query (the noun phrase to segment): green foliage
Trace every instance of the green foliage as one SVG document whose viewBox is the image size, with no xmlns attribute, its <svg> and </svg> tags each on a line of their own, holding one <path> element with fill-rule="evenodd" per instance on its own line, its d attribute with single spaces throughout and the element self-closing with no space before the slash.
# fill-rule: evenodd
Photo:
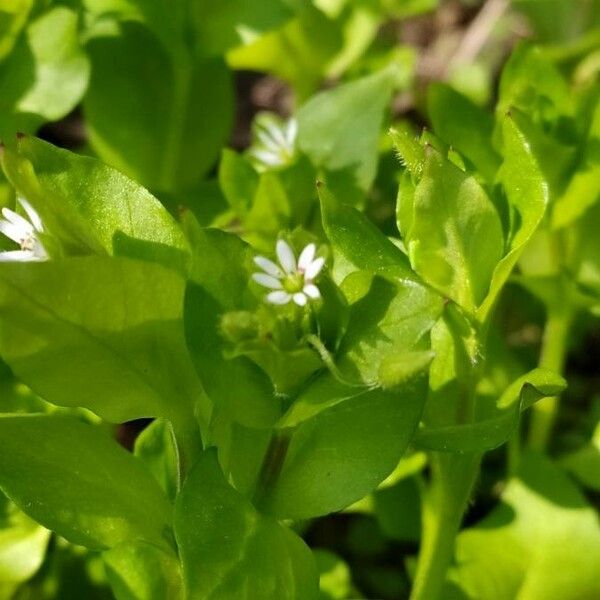
<svg viewBox="0 0 600 600">
<path fill-rule="evenodd" d="M 298 113 L 299 136 L 298 141 L 300 149 L 306 153 L 331 187 L 343 186 L 344 191 L 357 189 L 358 193 L 368 191 L 376 174 L 376 160 L 379 135 L 383 120 L 384 113 L 395 85 L 396 71 L 395 66 L 385 70 L 316 95 L 301 107 Z"/>
<path fill-rule="evenodd" d="M 35 264 L 0 264 L 0 310 L 4 324 L 0 338 L 1 354 L 20 377 L 45 398 L 60 406 L 86 406 L 111 422 L 121 422 L 135 418 L 157 416 L 172 418 L 193 413 L 193 407 L 199 394 L 199 386 L 185 350 L 181 320 L 184 283 L 177 274 L 157 265 L 129 259 L 110 259 L 106 257 L 80 257 Z M 88 384 L 95 379 L 104 382 L 99 390 Z M 114 302 L 115 294 L 124 299 L 122 303 Z"/>
<path fill-rule="evenodd" d="M 179 561 L 172 551 L 167 551 L 144 541 L 133 541 L 118 545 L 103 554 L 108 579 L 117 600 L 160 600 L 166 598 L 175 600 L 183 599 L 183 585 L 180 570 Z"/>
<path fill-rule="evenodd" d="M 564 391 L 566 384 L 563 378 L 550 371 L 543 369 L 537 369 L 519 378 L 509 386 L 499 399 L 497 409 L 494 414 L 471 423 L 437 428 L 424 428 L 416 435 L 415 444 L 419 448 L 444 452 L 482 452 L 494 449 L 509 440 L 514 434 L 519 423 L 520 413 L 541 398 L 555 396 Z"/>
<path fill-rule="evenodd" d="M 50 536 L 50 532 L 38 524 L 16 508 L 6 497 L 2 496 L 0 504 L 2 508 L 0 534 L 0 598 L 10 599 L 20 584 L 30 578 L 39 568 L 43 561 Z"/>
<path fill-rule="evenodd" d="M 60 240 L 69 254 L 105 254 L 130 257 L 160 263 L 184 272 L 187 259 L 188 245 L 180 228 L 162 205 L 141 186 L 118 172 L 93 159 L 58 149 L 33 137 L 25 136 L 17 140 L 16 150 L 5 149 L 2 158 L 2 166 L 7 177 L 18 193 L 27 198 L 48 225 L 50 232 Z"/>
<path fill-rule="evenodd" d="M 75 543 L 98 549 L 108 548 L 129 540 L 138 538 L 160 546 L 169 546 L 171 511 L 166 497 L 142 465 L 113 441 L 90 426 L 72 418 L 53 416 L 27 415 L 23 416 L 4 416 L 0 418 L 2 457 L 0 475 L 3 492 L 31 517 Z M 69 445 L 61 443 L 64 439 L 69 439 Z"/>
<path fill-rule="evenodd" d="M 19 130 L 33 131 L 46 120 L 57 120 L 72 110 L 79 102 L 85 93 L 90 73 L 90 62 L 79 45 L 77 25 L 78 17 L 76 12 L 64 6 L 56 6 L 34 19 L 19 33 L 27 17 L 27 13 L 32 3 L 19 1 L 6 30 L 2 31 L 0 46 L 0 74 L 0 134 L 7 137 Z"/>
<path fill-rule="evenodd" d="M 597 567 L 600 562 L 600 530 L 594 510 L 563 473 L 547 460 L 535 455 L 525 456 L 516 478 L 508 482 L 502 496 L 502 504 L 479 524 L 460 533 L 457 543 L 457 581 L 470 597 L 496 600 L 513 598 L 517 596 L 529 599 L 539 598 L 558 599 L 592 598 L 599 593 Z"/>
<path fill-rule="evenodd" d="M 293 532 L 267 517 L 261 516 L 248 501 L 227 484 L 218 466 L 215 452 L 209 450 L 202 455 L 177 501 L 175 512 L 175 531 L 181 554 L 185 587 L 190 598 L 248 598 L 283 599 L 302 598 L 308 600 L 317 597 L 317 574 L 313 558 L 309 550 Z"/>
<path fill-rule="evenodd" d="M 441 84 L 436 84 L 429 87 L 428 104 L 428 113 L 437 134 L 448 143 L 453 145 L 464 157 L 471 161 L 477 171 L 492 182 L 499 166 L 499 158 L 493 147 L 491 138 L 494 127 L 493 117 L 487 112 L 448 86 Z M 452 118 L 448 118 L 448 113 L 452 114 Z M 469 127 L 464 127 L 467 122 Z"/>
<path fill-rule="evenodd" d="M 286 427 L 295 426 L 289 449 L 278 480 L 267 500 L 267 509 L 281 518 L 301 519 L 316 516 L 341 509 L 362 498 L 391 472 L 406 448 L 418 421 L 422 408 L 424 386 L 421 380 L 391 391 L 376 390 L 361 393 L 350 389 L 351 397 L 341 397 L 340 390 L 328 397 L 323 394 L 325 384 L 315 383 L 319 394 L 316 399 L 309 388 L 306 397 L 301 396 L 294 407 L 292 414 L 283 421 Z M 302 416 L 318 411 L 308 418 Z"/>
<path fill-rule="evenodd" d="M 89 126 L 90 142 L 100 157 L 147 187 L 165 192 L 175 192 L 191 188 L 213 166 L 229 133 L 232 118 L 233 96 L 231 77 L 221 58 L 190 58 L 185 62 L 177 62 L 148 31 L 138 24 L 122 24 L 120 36 L 95 36 L 88 42 L 87 47 L 93 69 L 84 109 Z M 139 83 L 132 89 L 129 82 L 133 76 Z"/>
<path fill-rule="evenodd" d="M 600 294 L 599 46 L 596 3 L 517 0 L 512 3 L 456 3 L 420 20 L 403 20 L 438 8 L 436 0 L 173 0 L 0 1 L 0 209 L 0 600 L 136 600 L 409 598 L 413 600 L 597 598 L 600 563 L 600 533 L 593 505 L 598 487 L 598 404 L 592 399 Z M 499 62 L 526 21 L 535 41 L 516 44 L 501 71 Z"/>
</svg>

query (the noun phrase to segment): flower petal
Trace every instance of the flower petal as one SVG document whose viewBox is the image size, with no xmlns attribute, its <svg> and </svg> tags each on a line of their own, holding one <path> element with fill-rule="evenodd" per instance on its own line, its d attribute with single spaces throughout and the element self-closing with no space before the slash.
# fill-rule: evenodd
<svg viewBox="0 0 600 600">
<path fill-rule="evenodd" d="M 305 276 L 306 280 L 311 280 L 315 278 L 320 272 L 326 260 L 322 257 L 318 257 L 309 265 L 305 272 Z"/>
<path fill-rule="evenodd" d="M 278 240 L 276 246 L 276 253 L 279 261 L 285 272 L 289 274 L 296 270 L 296 261 L 294 253 L 291 247 L 286 241 L 282 240 Z"/>
<path fill-rule="evenodd" d="M 272 134 L 272 128 L 265 127 L 256 130 L 256 136 L 258 140 L 266 149 L 270 151 L 277 152 L 279 148 L 277 142 L 275 138 Z"/>
<path fill-rule="evenodd" d="M 276 291 L 270 293 L 266 296 L 266 300 L 270 303 L 280 305 L 287 304 L 292 298 L 291 294 L 282 290 Z"/>
<path fill-rule="evenodd" d="M 22 231 L 23 230 L 12 222 L 7 220 L 0 220 L 0 232 L 10 239 L 20 245 L 22 241 L 26 236 L 27 238 L 27 233 Z"/>
<path fill-rule="evenodd" d="M 280 280 L 272 276 L 265 273 L 255 273 L 252 275 L 252 279 L 259 284 L 265 287 L 273 289 L 282 289 L 282 284 Z"/>
<path fill-rule="evenodd" d="M 41 232 L 44 230 L 42 221 L 38 213 L 29 202 L 29 201 L 22 197 L 18 197 L 17 202 L 22 206 L 35 230 Z"/>
<path fill-rule="evenodd" d="M 293 149 L 295 141 L 297 136 L 298 130 L 298 124 L 296 118 L 291 118 L 288 122 L 285 131 L 285 135 L 287 144 L 290 149 Z"/>
<path fill-rule="evenodd" d="M 317 286 L 311 283 L 304 286 L 303 291 L 303 293 L 312 299 L 317 299 L 321 297 L 320 291 L 319 290 Z"/>
<path fill-rule="evenodd" d="M 271 139 L 277 148 L 284 146 L 286 142 L 285 135 L 280 126 L 275 120 L 270 119 L 266 119 L 263 123 L 264 130 Z"/>
<path fill-rule="evenodd" d="M 305 306 L 307 303 L 307 298 L 305 294 L 301 292 L 300 292 L 293 294 L 293 301 L 299 306 Z"/>
<path fill-rule="evenodd" d="M 32 251 L 28 250 L 16 250 L 14 251 L 10 251 L 0 252 L 0 262 L 26 262 L 38 260 L 42 260 L 40 258 L 36 257 Z"/>
<path fill-rule="evenodd" d="M 273 151 L 254 149 L 250 154 L 255 158 L 261 162 L 266 165 L 273 166 L 278 166 L 282 163 L 280 154 Z"/>
<path fill-rule="evenodd" d="M 254 263 L 268 274 L 274 277 L 283 277 L 283 273 L 279 266 L 272 261 L 265 257 L 261 256 L 256 256 L 254 259 Z"/>
<path fill-rule="evenodd" d="M 316 246 L 313 242 L 304 248 L 301 253 L 298 262 L 298 268 L 301 272 L 305 272 L 312 262 L 316 251 Z"/>
<path fill-rule="evenodd" d="M 22 230 L 22 237 L 29 235 L 34 231 L 32 224 L 20 215 L 13 210 L 6 208 L 2 208 L 2 215 L 11 223 L 21 230 Z"/>
<path fill-rule="evenodd" d="M 32 251 L 33 254 L 37 260 L 47 260 L 49 257 L 47 252 L 42 243 L 37 239 L 35 239 Z"/>
</svg>

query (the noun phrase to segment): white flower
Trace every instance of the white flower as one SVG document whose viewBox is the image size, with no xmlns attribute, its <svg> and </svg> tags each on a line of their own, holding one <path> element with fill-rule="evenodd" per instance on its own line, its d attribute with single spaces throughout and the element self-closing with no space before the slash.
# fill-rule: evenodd
<svg viewBox="0 0 600 600">
<path fill-rule="evenodd" d="M 4 218 L 0 220 L 0 232 L 21 246 L 20 250 L 0 252 L 0 262 L 9 261 L 39 261 L 48 259 L 48 255 L 39 238 L 38 234 L 44 231 L 43 225 L 37 212 L 25 198 L 18 198 L 17 201 L 22 207 L 30 220 L 26 219 L 14 211 L 7 208 L 2 208 L 2 215 Z"/>
<path fill-rule="evenodd" d="M 252 275 L 253 280 L 265 287 L 274 290 L 265 297 L 267 302 L 281 305 L 286 304 L 293 300 L 298 306 L 305 306 L 309 300 L 320 298 L 320 293 L 318 288 L 313 282 L 323 267 L 325 260 L 321 257 L 315 258 L 316 246 L 312 243 L 306 246 L 302 251 L 297 262 L 293 251 L 289 244 L 283 240 L 277 240 L 276 251 L 279 265 L 265 257 L 261 256 L 254 257 L 254 263 L 264 271 Z"/>
<path fill-rule="evenodd" d="M 294 155 L 298 128 L 296 119 L 292 118 L 285 123 L 275 116 L 264 112 L 255 119 L 254 127 L 255 141 L 248 154 L 267 167 L 279 167 L 289 164 Z"/>
</svg>

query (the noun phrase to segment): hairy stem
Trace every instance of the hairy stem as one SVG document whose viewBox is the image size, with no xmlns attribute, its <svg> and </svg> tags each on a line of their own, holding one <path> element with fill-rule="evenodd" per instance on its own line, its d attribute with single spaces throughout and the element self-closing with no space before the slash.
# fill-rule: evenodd
<svg viewBox="0 0 600 600">
<path fill-rule="evenodd" d="M 478 475 L 481 458 L 479 454 L 458 455 L 441 453 L 430 453 L 432 482 L 423 492 L 422 538 L 416 575 L 410 600 L 437 600 L 442 592 L 446 577 L 446 573 L 454 555 L 455 540 L 475 481 Z"/>
<path fill-rule="evenodd" d="M 573 316 L 568 312 L 558 311 L 550 311 L 546 323 L 543 336 L 539 367 L 550 369 L 560 374 L 563 370 L 566 356 L 568 337 Z M 532 406 L 532 411 L 528 439 L 529 446 L 540 451 L 545 450 L 557 416 L 559 397 L 549 397 L 542 399 Z"/>
</svg>

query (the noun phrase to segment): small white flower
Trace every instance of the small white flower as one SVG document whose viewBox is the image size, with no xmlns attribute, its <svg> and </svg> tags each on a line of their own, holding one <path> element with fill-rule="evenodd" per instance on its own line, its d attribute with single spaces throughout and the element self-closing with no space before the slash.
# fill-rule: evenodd
<svg viewBox="0 0 600 600">
<path fill-rule="evenodd" d="M 320 291 L 313 281 L 321 271 L 325 261 L 322 257 L 315 258 L 316 248 L 315 244 L 309 244 L 302 251 L 297 262 L 293 251 L 289 244 L 283 240 L 277 240 L 276 251 L 279 265 L 265 257 L 261 256 L 254 257 L 254 263 L 264 271 L 252 275 L 253 280 L 265 287 L 273 290 L 265 298 L 267 302 L 280 305 L 286 304 L 293 300 L 299 306 L 305 306 L 309 300 L 320 298 Z"/>
<path fill-rule="evenodd" d="M 14 211 L 7 208 L 2 208 L 2 215 L 4 218 L 0 220 L 0 232 L 21 246 L 20 250 L 0 252 L 0 262 L 13 261 L 40 261 L 48 259 L 48 255 L 39 238 L 39 233 L 43 233 L 44 229 L 40 218 L 37 212 L 25 198 L 18 198 L 17 201 L 24 210 L 30 220 L 26 219 Z"/>
<path fill-rule="evenodd" d="M 278 167 L 288 165 L 295 154 L 295 146 L 298 128 L 296 119 L 292 118 L 285 123 L 275 116 L 264 112 L 255 119 L 254 128 L 255 141 L 249 153 L 253 158 L 266 167 Z"/>
</svg>

